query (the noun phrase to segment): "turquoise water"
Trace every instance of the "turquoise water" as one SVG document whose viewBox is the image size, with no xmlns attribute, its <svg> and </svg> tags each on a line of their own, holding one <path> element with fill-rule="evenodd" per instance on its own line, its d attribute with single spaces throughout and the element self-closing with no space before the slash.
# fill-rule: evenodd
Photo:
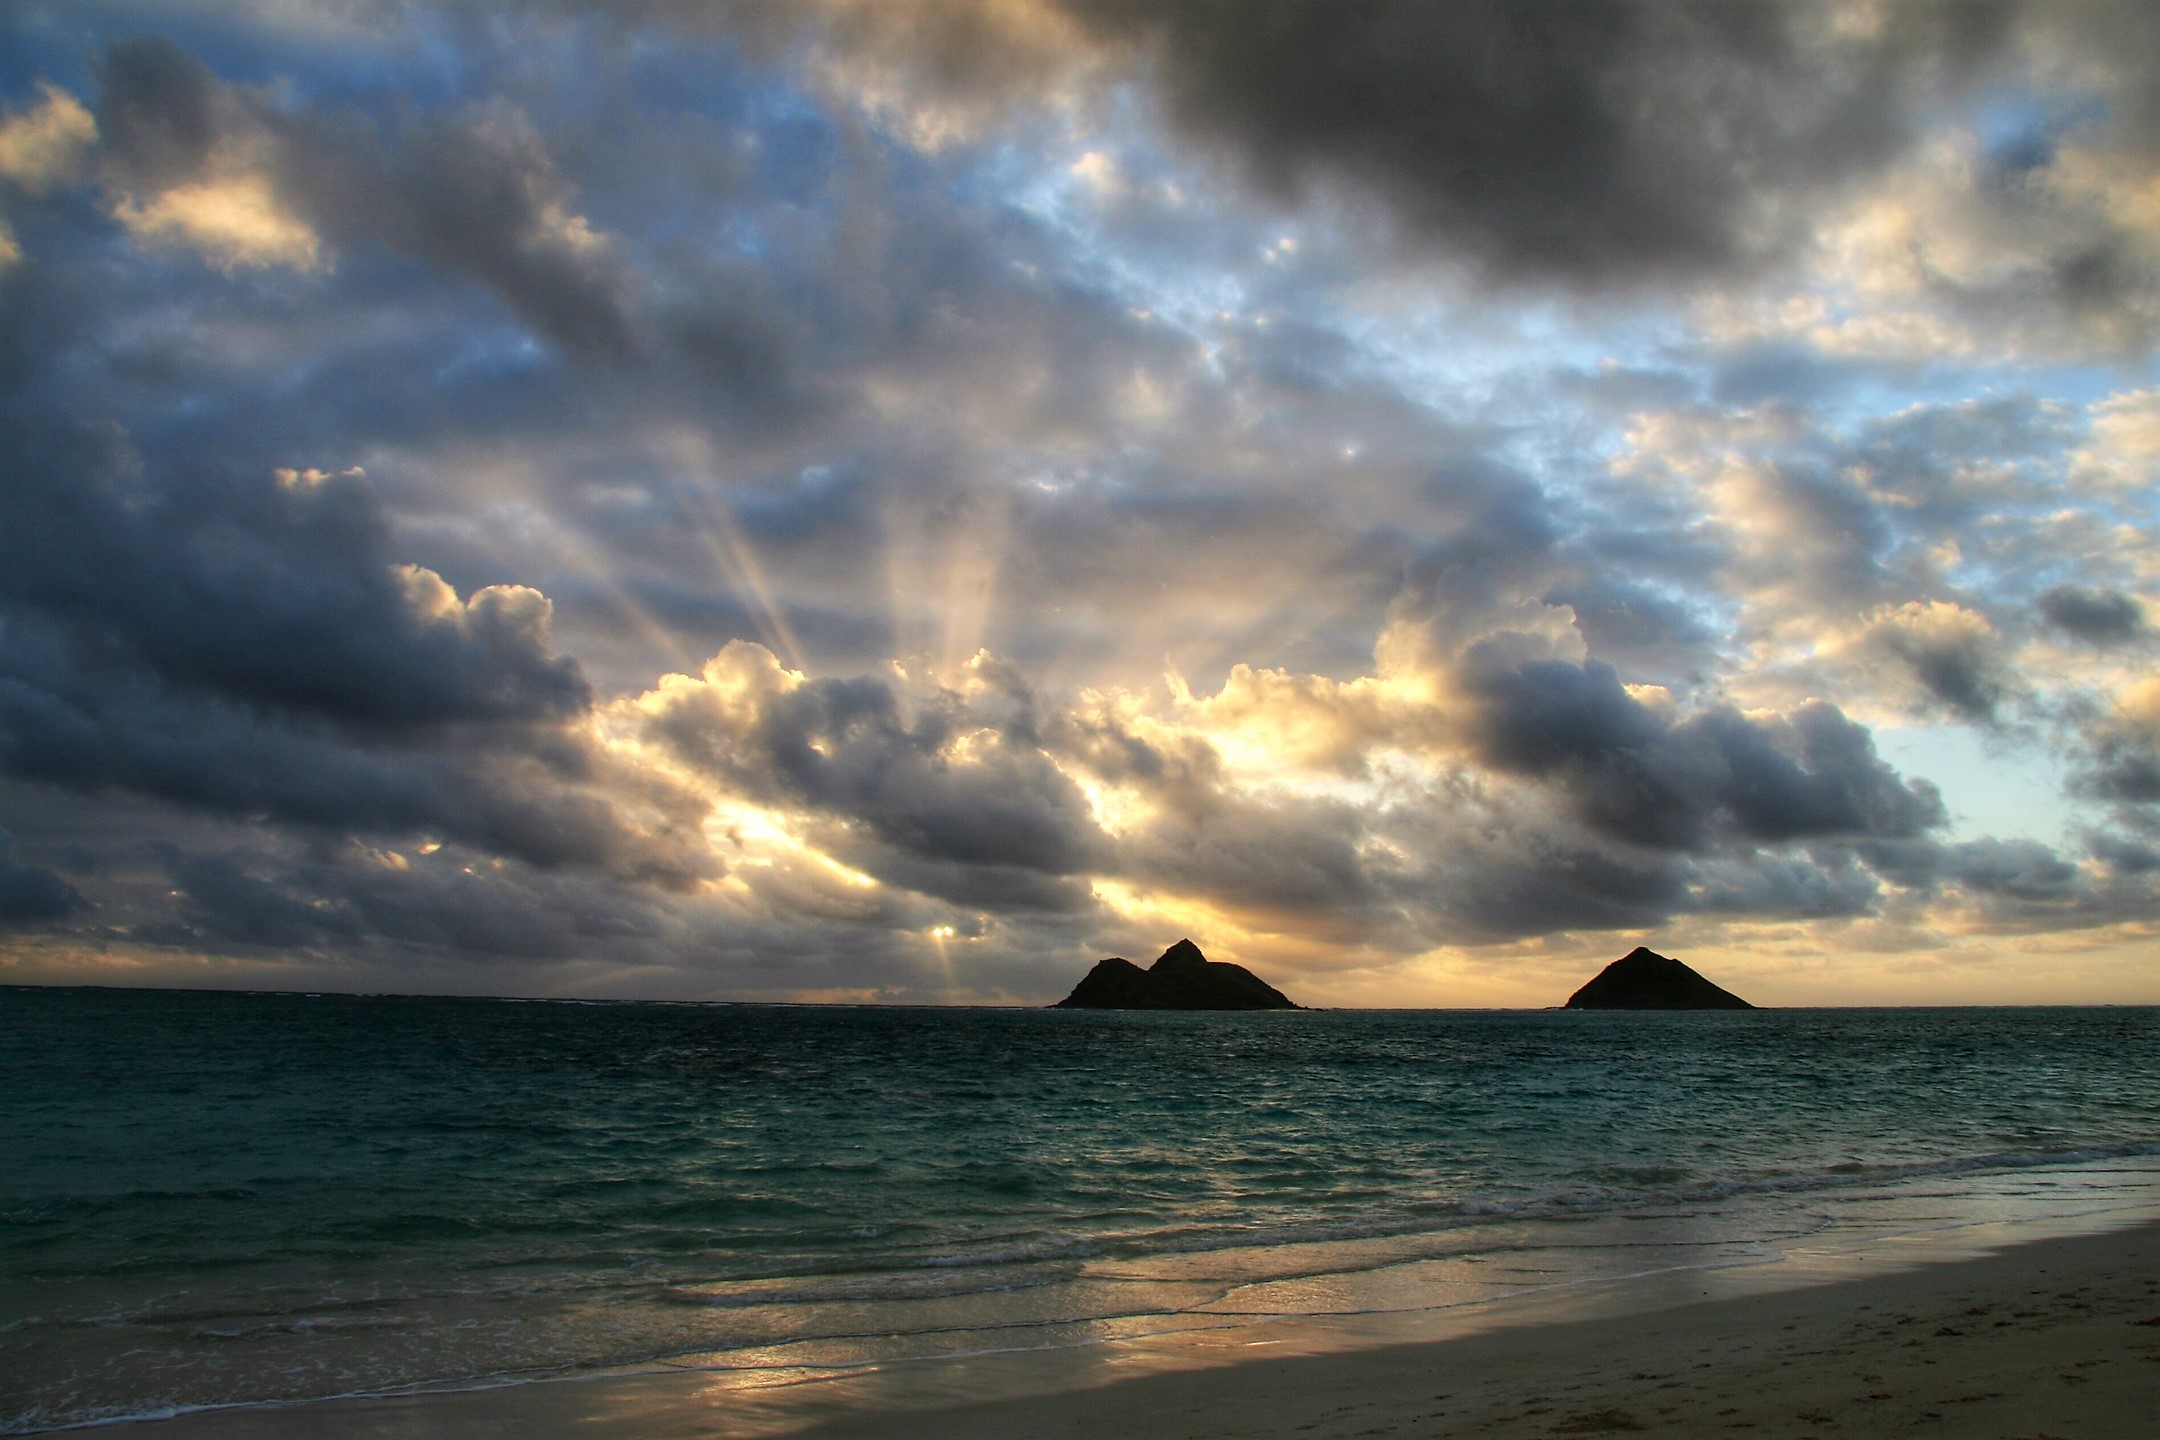
<svg viewBox="0 0 2160 1440">
<path fill-rule="evenodd" d="M 9 988 L 0 1001 L 0 1430 L 22 1432 L 127 1415 L 680 1361 L 747 1368 L 836 1365 L 1006 1345 L 1057 1344 L 1284 1313 L 1434 1304 L 1649 1265 L 1722 1264 L 1836 1225 L 1901 1223 L 2022 1193 L 2086 1195 L 2094 1172 L 2160 1152 L 2160 1011 L 2146 1008 L 1708 1013 L 1310 1012 L 1231 1015 L 625 1004 Z"/>
</svg>

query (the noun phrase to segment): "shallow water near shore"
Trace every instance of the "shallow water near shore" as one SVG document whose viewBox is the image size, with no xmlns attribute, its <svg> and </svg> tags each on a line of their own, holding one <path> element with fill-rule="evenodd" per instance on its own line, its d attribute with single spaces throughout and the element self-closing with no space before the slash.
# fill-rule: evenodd
<svg viewBox="0 0 2160 1440">
<path fill-rule="evenodd" d="M 757 1381 L 892 1360 L 1231 1330 L 1297 1316 L 1412 1313 L 1623 1276 L 1738 1267 L 1951 1227 L 2152 1209 L 2160 1168 L 2160 1012 L 2149 1008 L 1754 1012 L 1731 1014 L 1324 1012 L 1230 1015 L 567 1003 L 172 992 L 0 989 L 0 1152 L 21 1159 L 0 1176 L 0 1428 L 16 1433 L 173 1411 L 686 1364 Z"/>
</svg>

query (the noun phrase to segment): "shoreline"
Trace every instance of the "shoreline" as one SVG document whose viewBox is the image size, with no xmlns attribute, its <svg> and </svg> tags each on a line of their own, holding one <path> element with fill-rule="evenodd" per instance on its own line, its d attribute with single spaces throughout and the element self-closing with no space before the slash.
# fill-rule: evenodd
<svg viewBox="0 0 2160 1440">
<path fill-rule="evenodd" d="M 830 1413 L 781 1432 L 805 1440 L 859 1440 L 980 1434 L 1004 1437 L 1107 1436 L 1340 1437 L 1382 1435 L 1537 1437 L 1645 1431 L 1677 1436 L 1887 1434 L 1941 1425 L 1945 1435 L 2104 1440 L 2145 1436 L 2160 1408 L 2160 1219 L 2128 1228 L 2027 1240 L 1959 1259 L 1935 1259 L 1843 1280 L 1786 1282 L 1760 1272 L 1713 1272 L 1681 1279 L 1701 1294 L 1643 1307 L 1613 1295 L 1608 1313 L 1563 1320 L 1538 1302 L 1509 1313 L 1506 1304 L 1452 1336 L 1387 1346 L 1254 1359 L 1213 1369 L 1134 1376 L 1090 1390 L 890 1413 Z"/>
<path fill-rule="evenodd" d="M 577 1434 L 849 1440 L 963 1435 L 1101 1437 L 1432 1435 L 1540 1436 L 1648 1429 L 1679 1435 L 1884 1433 L 1954 1420 L 1947 1434 L 2099 1440 L 2144 1435 L 2160 1405 L 2160 1213 L 2145 1203 L 2071 1214 L 1959 1223 L 1794 1247 L 1756 1263 L 1686 1266 L 1563 1284 L 1431 1311 L 1270 1318 L 1050 1349 L 1007 1350 L 825 1370 L 747 1370 L 679 1363 L 624 1372 L 111 1421 L 151 1440 L 272 1437 L 300 1430 L 332 1440 L 448 1435 L 546 1440 Z"/>
</svg>

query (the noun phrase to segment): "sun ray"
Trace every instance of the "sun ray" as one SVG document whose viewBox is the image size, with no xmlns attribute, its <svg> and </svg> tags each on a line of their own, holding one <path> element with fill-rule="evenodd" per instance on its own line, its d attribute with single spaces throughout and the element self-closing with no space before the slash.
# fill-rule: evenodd
<svg viewBox="0 0 2160 1440">
<path fill-rule="evenodd" d="M 749 603 L 762 640 L 793 670 L 806 670 L 804 653 L 760 557 L 726 503 L 710 443 L 702 435 L 680 427 L 665 434 L 654 447 L 660 458 L 674 469 L 680 482 L 673 495 L 694 523 L 696 535 L 714 566 L 736 594 Z"/>
</svg>

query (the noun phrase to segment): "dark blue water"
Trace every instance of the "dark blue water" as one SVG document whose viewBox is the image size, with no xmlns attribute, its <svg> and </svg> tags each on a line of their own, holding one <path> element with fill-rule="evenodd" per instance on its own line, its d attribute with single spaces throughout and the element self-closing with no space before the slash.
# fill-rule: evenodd
<svg viewBox="0 0 2160 1440">
<path fill-rule="evenodd" d="M 1712 1256 L 1806 1232 L 1851 1197 L 2160 1150 L 2160 1011 L 2149 1009 L 1806 1011 L 1645 1015 L 1551 1012 L 1320 1012 L 1225 1015 L 571 1003 L 12 988 L 0 1003 L 0 1428 L 20 1431 L 126 1414 L 701 1357 L 704 1364 L 819 1365 L 993 1343 L 1048 1343 L 1416 1292 L 1446 1257 L 1656 1246 Z"/>
</svg>

